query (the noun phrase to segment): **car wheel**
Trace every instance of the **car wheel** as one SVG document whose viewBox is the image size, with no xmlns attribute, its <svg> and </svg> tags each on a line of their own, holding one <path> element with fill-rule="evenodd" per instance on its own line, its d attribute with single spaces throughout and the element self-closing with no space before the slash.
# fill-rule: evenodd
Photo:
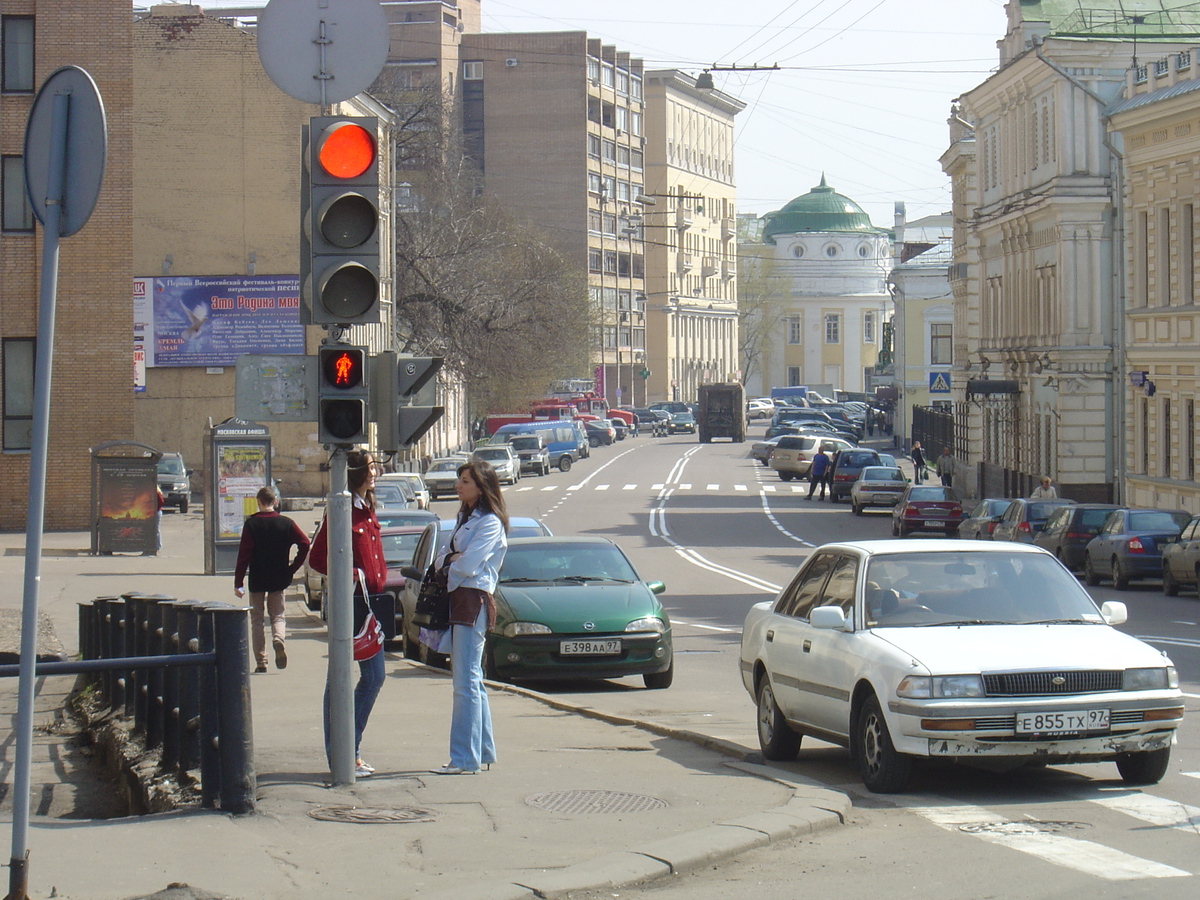
<svg viewBox="0 0 1200 900">
<path fill-rule="evenodd" d="M 855 516 L 861 516 L 863 512 L 861 506 L 851 498 L 852 511 Z"/>
<path fill-rule="evenodd" d="M 895 751 L 879 702 L 872 694 L 864 703 L 858 715 L 855 730 L 855 747 L 861 777 L 865 786 L 874 793 L 895 793 L 904 790 L 911 774 L 912 762 L 911 758 Z"/>
<path fill-rule="evenodd" d="M 548 462 L 543 465 L 541 474 L 544 476 L 548 476 L 550 473 L 550 466 Z"/>
<path fill-rule="evenodd" d="M 1090 554 L 1085 554 L 1084 567 L 1084 575 L 1085 583 L 1089 586 L 1099 586 L 1101 579 L 1099 573 L 1096 571 Z"/>
<path fill-rule="evenodd" d="M 181 500 L 178 509 L 181 514 L 185 514 L 188 512 L 189 504 L 189 500 L 185 498 Z"/>
<path fill-rule="evenodd" d="M 892 528 L 892 535 L 895 537 L 900 535 L 899 525 L 897 521 L 893 517 Z"/>
<path fill-rule="evenodd" d="M 565 473 L 570 471 L 572 464 L 572 459 L 567 455 L 563 455 L 560 459 L 558 465 L 559 471 Z"/>
<path fill-rule="evenodd" d="M 307 584 L 305 586 L 305 605 L 310 611 L 319 612 L 321 608 L 320 593 L 315 594 Z"/>
<path fill-rule="evenodd" d="M 407 627 L 402 627 L 402 635 L 403 639 L 402 652 L 404 657 L 410 659 L 419 659 L 419 644 L 415 637 L 410 636 L 409 631 Z"/>
<path fill-rule="evenodd" d="M 1127 590 L 1129 586 L 1130 576 L 1123 568 L 1118 558 L 1114 556 L 1111 561 L 1111 573 L 1113 581 L 1113 586 L 1118 590 Z"/>
<path fill-rule="evenodd" d="M 782 481 L 789 482 L 793 480 L 793 473 L 780 471 L 779 474 Z"/>
<path fill-rule="evenodd" d="M 425 644 L 419 644 L 417 653 L 418 653 L 417 659 L 428 666 L 445 669 L 450 669 L 449 657 L 432 650 Z"/>
<path fill-rule="evenodd" d="M 643 675 L 643 680 L 644 684 L 647 689 L 666 689 L 670 687 L 673 681 L 673 658 L 671 663 L 666 670 L 656 673 L 647 673 Z"/>
<path fill-rule="evenodd" d="M 1118 755 L 1116 761 L 1118 771 L 1124 783 L 1128 785 L 1148 785 L 1158 783 L 1165 775 L 1169 766 L 1170 748 L 1166 747 L 1158 750 L 1127 753 Z"/>
<path fill-rule="evenodd" d="M 1174 597 L 1178 595 L 1180 586 L 1169 566 L 1164 561 L 1162 579 L 1163 587 L 1163 591 L 1166 596 Z"/>
<path fill-rule="evenodd" d="M 764 674 L 759 685 L 757 705 L 757 728 L 759 744 L 764 756 L 769 760 L 778 761 L 793 760 L 797 755 L 800 748 L 802 737 L 790 728 L 779 709 L 775 700 L 769 677 Z"/>
<path fill-rule="evenodd" d="M 588 439 L 589 446 L 593 448 L 598 448 L 602 443 L 600 438 L 596 436 L 590 436 Z"/>
</svg>

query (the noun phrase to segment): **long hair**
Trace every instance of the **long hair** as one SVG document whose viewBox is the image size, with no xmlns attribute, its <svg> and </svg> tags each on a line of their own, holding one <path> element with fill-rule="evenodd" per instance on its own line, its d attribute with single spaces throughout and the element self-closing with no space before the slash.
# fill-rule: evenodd
<svg viewBox="0 0 1200 900">
<path fill-rule="evenodd" d="M 458 466 L 457 473 L 460 478 L 464 471 L 470 471 L 472 479 L 481 491 L 477 505 L 483 509 L 496 515 L 500 520 L 505 531 L 508 532 L 508 516 L 497 474 L 491 464 L 482 459 L 471 459 Z M 458 519 L 460 524 L 466 521 L 473 509 L 464 503 L 460 508 Z"/>
<path fill-rule="evenodd" d="M 366 451 L 353 450 L 347 453 L 348 476 L 348 486 L 351 492 L 358 494 L 369 479 L 370 469 L 373 459 L 370 453 Z M 361 495 L 370 510 L 375 510 L 375 495 L 373 490 L 369 490 Z"/>
</svg>

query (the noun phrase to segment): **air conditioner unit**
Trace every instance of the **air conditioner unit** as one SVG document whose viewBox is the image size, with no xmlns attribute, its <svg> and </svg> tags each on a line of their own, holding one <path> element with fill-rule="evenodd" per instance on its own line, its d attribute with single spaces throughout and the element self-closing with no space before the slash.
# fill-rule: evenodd
<svg viewBox="0 0 1200 900">
<path fill-rule="evenodd" d="M 518 64 L 518 60 L 515 58 L 506 58 L 505 63 L 506 67 L 516 67 Z"/>
</svg>

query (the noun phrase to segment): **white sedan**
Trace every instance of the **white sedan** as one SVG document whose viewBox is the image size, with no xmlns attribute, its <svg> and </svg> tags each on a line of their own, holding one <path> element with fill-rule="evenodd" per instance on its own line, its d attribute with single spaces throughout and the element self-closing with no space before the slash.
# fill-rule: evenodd
<svg viewBox="0 0 1200 900">
<path fill-rule="evenodd" d="M 1126 784 L 1154 784 L 1163 778 L 1184 708 L 1176 670 L 1164 653 L 1113 628 L 1126 620 L 1125 604 L 1109 601 L 1099 608 L 1074 577 L 1052 555 L 1034 546 L 954 541 L 935 544 L 883 540 L 832 544 L 817 548 L 775 600 L 754 605 L 744 621 L 740 661 L 743 683 L 757 703 L 758 738 L 764 755 L 773 761 L 795 758 L 805 733 L 849 747 L 865 785 L 874 792 L 904 791 L 915 756 L 998 767 L 1113 761 Z"/>
</svg>

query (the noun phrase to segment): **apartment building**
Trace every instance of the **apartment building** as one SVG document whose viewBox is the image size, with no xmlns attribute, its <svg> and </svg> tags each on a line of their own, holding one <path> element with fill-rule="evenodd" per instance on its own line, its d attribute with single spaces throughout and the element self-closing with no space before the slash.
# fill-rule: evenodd
<svg viewBox="0 0 1200 900">
<path fill-rule="evenodd" d="M 48 530 L 81 529 L 89 527 L 90 448 L 104 441 L 134 438 L 132 323 L 129 298 L 132 273 L 131 180 L 131 110 L 133 98 L 130 6 L 115 0 L 93 0 L 83 12 L 77 5 L 41 0 L 0 0 L 0 206 L 0 381 L 3 393 L 2 452 L 0 456 L 0 529 L 22 529 L 26 524 L 33 418 L 34 365 L 39 334 L 38 305 L 42 235 L 25 194 L 23 157 L 25 127 L 37 88 L 58 67 L 72 64 L 88 71 L 99 88 L 107 118 L 107 157 L 103 184 L 96 207 L 84 229 L 60 242 L 45 521 Z"/>
</svg>

